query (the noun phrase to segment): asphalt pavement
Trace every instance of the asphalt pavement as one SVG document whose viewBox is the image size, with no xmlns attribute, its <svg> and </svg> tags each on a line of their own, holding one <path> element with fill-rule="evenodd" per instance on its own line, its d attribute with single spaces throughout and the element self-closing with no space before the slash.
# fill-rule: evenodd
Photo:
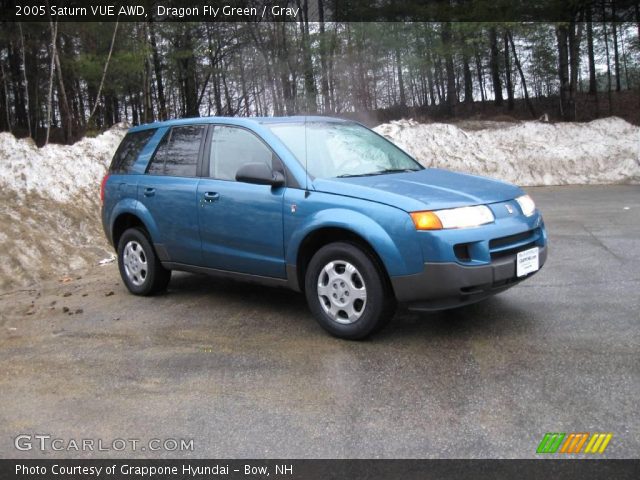
<svg viewBox="0 0 640 480">
<path fill-rule="evenodd" d="M 638 458 L 640 441 L 640 186 L 535 187 L 529 190 L 544 215 L 550 238 L 549 258 L 543 270 L 528 281 L 482 303 L 442 313 L 399 312 L 387 328 L 366 342 L 351 342 L 330 337 L 313 320 L 301 294 L 187 274 L 175 274 L 166 295 L 143 299 L 126 293 L 114 264 L 0 295 L 0 458 L 83 457 L 188 458 L 533 458 L 545 432 L 611 432 L 613 436 L 602 458 Z M 83 447 L 82 440 L 95 440 L 93 451 Z"/>
</svg>

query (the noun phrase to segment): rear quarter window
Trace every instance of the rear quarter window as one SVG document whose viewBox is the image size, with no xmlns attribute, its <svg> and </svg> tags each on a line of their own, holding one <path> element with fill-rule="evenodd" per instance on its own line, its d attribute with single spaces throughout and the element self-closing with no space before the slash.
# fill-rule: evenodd
<svg viewBox="0 0 640 480">
<path fill-rule="evenodd" d="M 109 169 L 109 173 L 116 174 L 125 174 L 130 172 L 140 153 L 150 139 L 155 133 L 157 129 L 150 129 L 127 134 L 122 141 L 113 158 Z"/>
</svg>

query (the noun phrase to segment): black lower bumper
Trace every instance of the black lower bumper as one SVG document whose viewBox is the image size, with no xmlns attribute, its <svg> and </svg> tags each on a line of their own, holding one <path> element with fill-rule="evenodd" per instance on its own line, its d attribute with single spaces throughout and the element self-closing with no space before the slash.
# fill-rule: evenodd
<svg viewBox="0 0 640 480">
<path fill-rule="evenodd" d="M 508 257 L 501 258 L 486 265 L 472 266 L 466 266 L 456 263 L 425 263 L 423 271 L 417 274 L 402 276 L 391 277 L 391 281 L 397 301 L 407 305 L 410 309 L 421 310 L 438 310 L 456 307 L 475 302 L 505 290 L 536 273 L 520 277 L 516 277 L 516 254 Z M 547 246 L 540 247 L 539 256 L 539 264 L 541 269 L 547 258 Z"/>
</svg>

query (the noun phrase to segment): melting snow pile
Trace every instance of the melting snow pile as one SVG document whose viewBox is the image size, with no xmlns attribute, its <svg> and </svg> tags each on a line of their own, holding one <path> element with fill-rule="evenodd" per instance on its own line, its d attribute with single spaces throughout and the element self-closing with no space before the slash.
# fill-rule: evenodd
<svg viewBox="0 0 640 480">
<path fill-rule="evenodd" d="M 103 259 L 110 259 L 113 251 L 107 244 L 100 224 L 99 207 L 99 183 L 125 131 L 124 126 L 117 126 L 95 138 L 86 138 L 72 146 L 52 145 L 39 149 L 29 140 L 18 140 L 8 133 L 0 133 L 0 291 L 35 282 L 44 277 L 69 275 L 73 270 L 97 264 Z M 522 185 L 542 185 L 608 183 L 640 183 L 640 129 L 618 118 L 608 118 L 584 124 L 550 124 L 531 122 L 509 124 L 502 122 L 462 122 L 457 126 L 446 124 L 422 124 L 406 120 L 380 125 L 376 130 L 400 145 L 425 165 L 491 176 Z"/>
<path fill-rule="evenodd" d="M 101 229 L 99 213 L 99 184 L 114 153 L 126 130 L 121 126 L 117 126 L 95 138 L 86 138 L 71 146 L 51 145 L 38 149 L 31 140 L 23 139 L 19 140 L 7 133 L 0 133 L 0 291 L 19 285 L 26 285 L 48 276 L 63 276 L 74 270 L 98 263 L 100 259 L 108 257 L 112 252 L 105 239 Z"/>
<path fill-rule="evenodd" d="M 51 144 L 39 149 L 31 140 L 19 139 L 8 133 L 0 133 L 0 183 L 2 187 L 12 189 L 21 196 L 34 192 L 58 201 L 68 201 L 77 196 L 79 190 L 89 189 L 97 194 L 100 180 L 105 173 L 113 155 L 126 131 L 121 124 L 94 138 L 85 138 L 71 146 Z"/>
<path fill-rule="evenodd" d="M 475 122 L 464 122 L 470 129 L 464 129 L 448 124 L 421 124 L 411 120 L 401 120 L 378 126 L 375 130 L 396 143 L 417 159 L 425 166 L 451 169 L 457 171 L 490 176 L 523 186 L 581 184 L 640 183 L 640 129 L 619 118 L 613 117 L 585 123 L 570 123 L 552 124 L 532 121 L 517 123 L 493 122 L 476 122 L 481 129 L 473 128 Z"/>
</svg>

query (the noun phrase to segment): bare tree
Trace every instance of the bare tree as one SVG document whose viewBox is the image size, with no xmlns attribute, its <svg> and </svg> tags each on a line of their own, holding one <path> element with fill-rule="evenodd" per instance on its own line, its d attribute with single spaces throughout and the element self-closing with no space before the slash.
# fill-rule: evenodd
<svg viewBox="0 0 640 480">
<path fill-rule="evenodd" d="M 51 23 L 51 48 L 50 73 L 48 87 L 47 112 L 46 133 L 44 145 L 47 145 L 50 137 L 50 129 L 52 117 L 51 113 L 53 102 L 52 93 L 53 95 L 53 79 L 55 71 L 55 57 L 57 32 L 58 22 L 56 21 L 55 23 Z"/>
<path fill-rule="evenodd" d="M 98 104 L 99 104 L 101 92 L 103 88 L 104 82 L 108 69 L 112 54 L 118 28 L 119 22 L 120 21 L 116 20 L 109 51 L 104 67 L 102 76 L 97 93 L 94 105 L 89 116 L 86 123 L 89 124 L 96 111 Z"/>
<path fill-rule="evenodd" d="M 528 109 L 534 119 L 536 117 L 536 113 L 532 103 L 529 97 L 526 80 L 519 59 L 517 55 L 513 38 L 511 31 L 507 29 L 507 36 L 511 46 L 514 62 L 519 73 L 522 85 L 525 98 L 525 102 Z"/>
<path fill-rule="evenodd" d="M 499 56 L 496 27 L 492 26 L 489 30 L 490 48 L 490 66 L 494 95 L 494 102 L 496 106 L 501 106 L 503 101 L 502 90 L 499 71 Z"/>
<path fill-rule="evenodd" d="M 26 116 L 29 134 L 30 137 L 33 138 L 33 133 L 31 125 L 30 112 L 31 111 L 29 99 L 28 82 L 26 71 L 25 50 L 24 35 L 21 22 L 18 22 L 18 28 L 20 33 L 21 55 L 21 64 L 20 69 L 22 73 L 23 77 L 24 85 L 24 93 L 26 108 Z"/>
</svg>

